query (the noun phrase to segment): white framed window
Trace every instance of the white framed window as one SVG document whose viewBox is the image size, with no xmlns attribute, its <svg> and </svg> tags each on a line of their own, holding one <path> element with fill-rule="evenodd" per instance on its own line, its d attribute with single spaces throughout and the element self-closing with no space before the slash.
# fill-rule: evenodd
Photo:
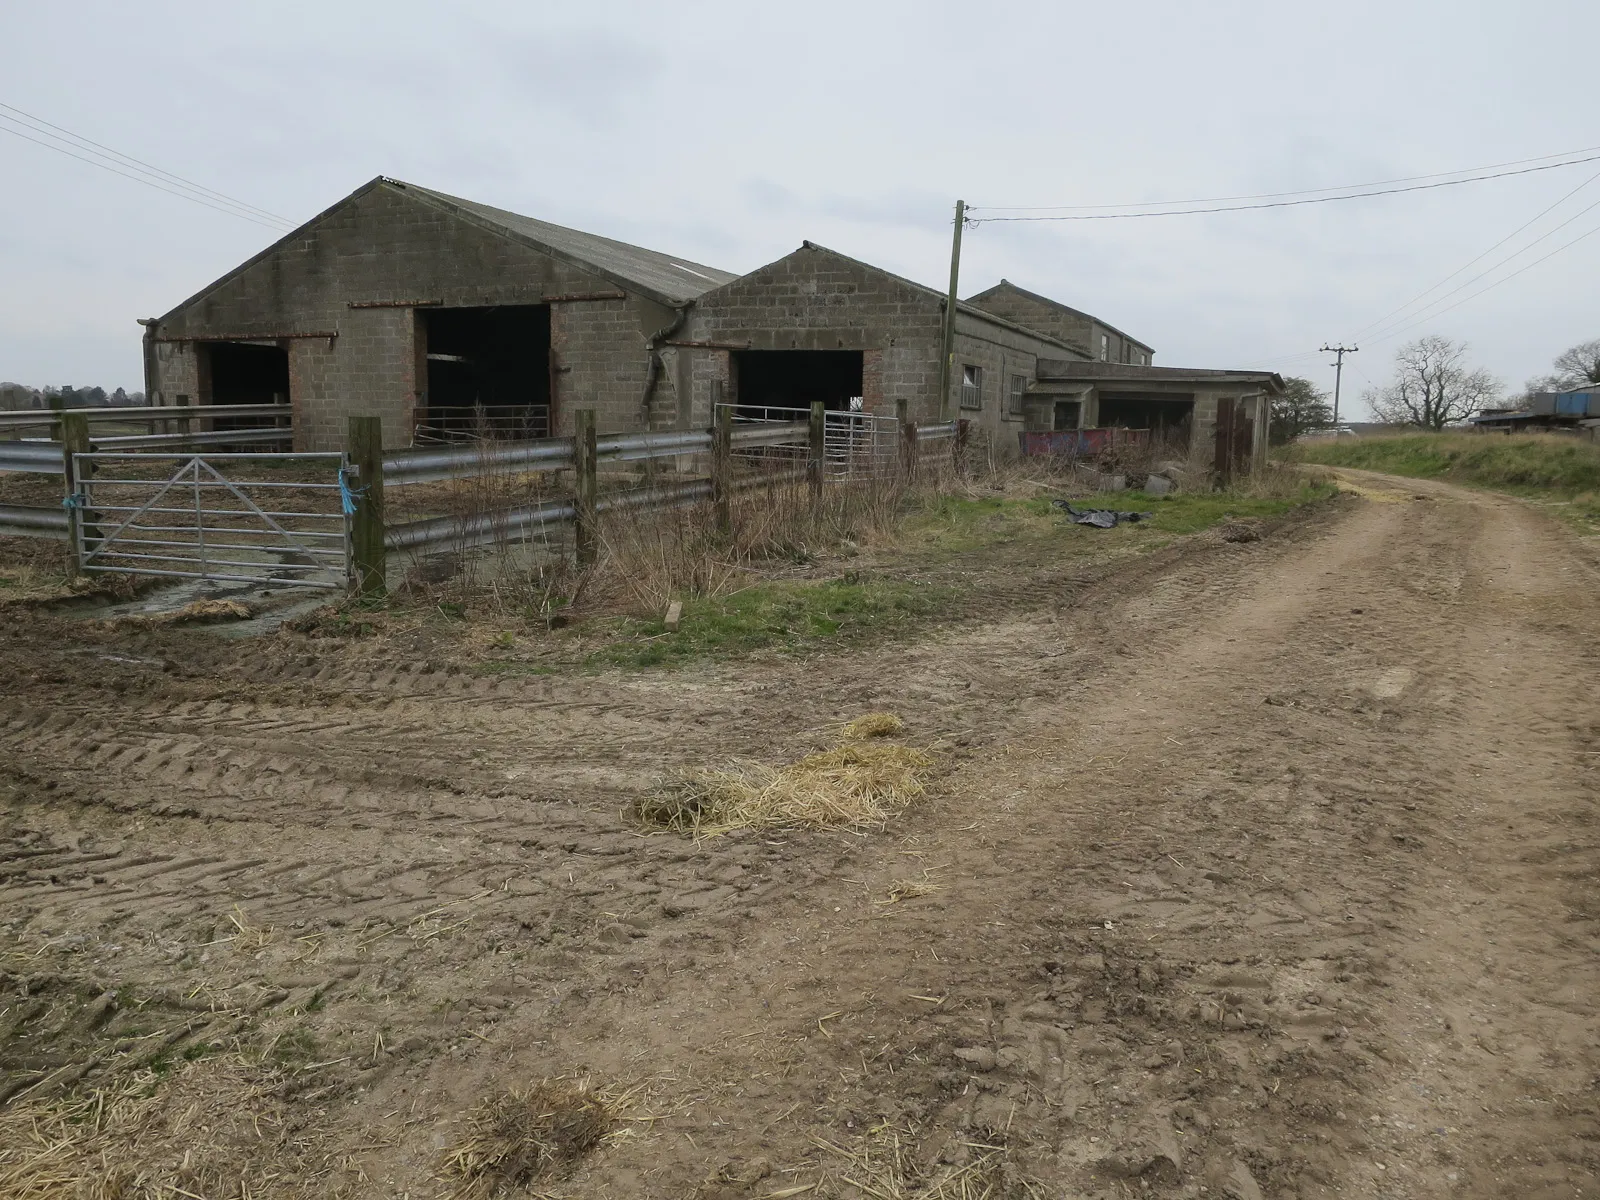
<svg viewBox="0 0 1600 1200">
<path fill-rule="evenodd" d="M 980 365 L 964 364 L 962 370 L 962 382 L 960 404 L 961 409 L 981 409 L 983 405 L 982 385 L 983 381 L 983 370 Z"/>
<path fill-rule="evenodd" d="M 1020 417 L 1025 414 L 1025 396 L 1027 381 L 1026 375 L 1012 374 L 1009 380 L 1009 398 L 1008 411 L 1011 416 Z"/>
<path fill-rule="evenodd" d="M 1110 362 L 1110 340 L 1108 334 L 1102 333 L 1099 340 L 1099 356 L 1101 361 Z"/>
</svg>

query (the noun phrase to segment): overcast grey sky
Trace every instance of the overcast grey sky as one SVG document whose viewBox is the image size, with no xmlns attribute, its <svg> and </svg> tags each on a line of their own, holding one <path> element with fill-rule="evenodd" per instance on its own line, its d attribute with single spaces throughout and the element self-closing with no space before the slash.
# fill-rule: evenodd
<svg viewBox="0 0 1600 1200">
<path fill-rule="evenodd" d="M 1441 172 L 1600 145 L 1600 5 L 1590 0 L 1342 3 L 1258 2 L 985 3 L 414 3 L 0 3 L 1 101 L 262 208 L 302 221 L 380 173 L 743 272 L 779 257 L 808 238 L 942 288 L 947 273 L 952 205 L 1088 205 L 1289 191 Z M 1358 338 L 1349 392 L 1384 379 L 1398 343 L 1431 331 L 1469 341 L 1475 361 L 1516 386 L 1570 344 L 1600 335 L 1600 233 L 1470 302 L 1382 341 L 1364 328 L 1434 284 L 1600 171 L 1600 162 L 1465 186 L 1301 208 L 1142 220 L 982 225 L 966 232 L 962 295 L 1003 277 L 1092 312 L 1156 347 L 1158 365 L 1275 368 L 1332 384 L 1321 343 Z M 141 387 L 138 317 L 161 313 L 275 239 L 272 231 L 147 188 L 5 134 L 0 141 L 0 380 Z M 1451 286 L 1600 199 L 1600 178 Z M 1456 299 L 1600 225 L 1597 207 Z"/>
</svg>

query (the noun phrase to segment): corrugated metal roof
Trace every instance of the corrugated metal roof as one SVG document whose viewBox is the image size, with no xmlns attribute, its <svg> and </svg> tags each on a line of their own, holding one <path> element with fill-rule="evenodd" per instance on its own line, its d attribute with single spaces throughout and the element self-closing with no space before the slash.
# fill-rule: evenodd
<svg viewBox="0 0 1600 1200">
<path fill-rule="evenodd" d="M 390 178 L 389 183 L 547 249 L 593 269 L 625 287 L 636 289 L 674 304 L 685 304 L 711 289 L 738 278 L 735 274 L 688 260 L 540 220 Z"/>
</svg>

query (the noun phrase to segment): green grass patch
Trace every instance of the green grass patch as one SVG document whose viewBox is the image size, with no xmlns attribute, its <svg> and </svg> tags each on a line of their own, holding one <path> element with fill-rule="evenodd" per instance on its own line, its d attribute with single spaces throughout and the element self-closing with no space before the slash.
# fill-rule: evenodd
<svg viewBox="0 0 1600 1200">
<path fill-rule="evenodd" d="M 1552 492 L 1567 496 L 1600 491 L 1600 445 L 1565 437 L 1533 434 L 1513 435 L 1448 433 L 1399 435 L 1313 443 L 1296 447 L 1298 459 L 1307 462 L 1364 469 L 1424 478 L 1434 478 L 1520 492 Z"/>
<path fill-rule="evenodd" d="M 1333 495 L 1332 485 L 1307 482 L 1292 494 L 1281 497 L 1254 497 L 1231 492 L 1180 492 L 1155 497 L 1138 490 L 1106 493 L 1073 500 L 1074 507 L 1149 512 L 1149 520 L 1109 531 L 1076 527 L 1048 498 L 1004 499 L 942 497 L 925 512 L 911 519 L 907 528 L 909 538 L 931 548 L 955 553 L 991 545 L 1047 540 L 1057 544 L 1065 532 L 1104 539 L 1107 533 L 1120 538 L 1152 533 L 1177 535 L 1197 532 L 1227 519 L 1260 518 L 1279 516 L 1298 506 Z"/>
<path fill-rule="evenodd" d="M 678 632 L 668 633 L 662 620 L 623 620 L 616 625 L 617 640 L 588 656 L 586 666 L 650 667 L 672 665 L 701 657 L 725 658 L 760 650 L 799 651 L 833 641 L 902 629 L 941 613 L 955 594 L 951 588 L 902 580 L 862 578 L 851 574 L 837 580 L 815 583 L 780 581 L 756 584 L 724 596 L 686 600 Z"/>
<path fill-rule="evenodd" d="M 1548 503 L 1554 512 L 1589 533 L 1600 531 L 1600 444 L 1544 434 L 1418 433 L 1301 445 L 1294 448 L 1297 461 L 1362 469 L 1481 487 Z"/>
</svg>

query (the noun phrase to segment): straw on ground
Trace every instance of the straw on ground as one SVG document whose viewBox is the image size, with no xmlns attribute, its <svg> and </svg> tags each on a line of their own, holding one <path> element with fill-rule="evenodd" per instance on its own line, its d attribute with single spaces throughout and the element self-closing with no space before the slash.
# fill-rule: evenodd
<svg viewBox="0 0 1600 1200">
<path fill-rule="evenodd" d="M 805 827 L 880 827 L 925 793 L 925 779 L 934 762 L 926 752 L 897 744 L 855 741 L 813 754 L 779 768 L 753 763 L 736 763 L 726 768 L 683 771 L 660 790 L 638 801 L 635 814 L 644 823 L 697 836 L 714 836 L 742 828 Z"/>
<path fill-rule="evenodd" d="M 587 1080 L 556 1079 L 542 1081 L 526 1089 L 513 1089 L 484 1100 L 468 1116 L 465 1138 L 446 1156 L 445 1172 L 460 1182 L 455 1194 L 462 1199 L 493 1196 L 509 1189 L 522 1189 L 538 1180 L 559 1177 L 569 1172 L 613 1132 L 623 1099 L 618 1093 L 594 1089 Z"/>
</svg>

